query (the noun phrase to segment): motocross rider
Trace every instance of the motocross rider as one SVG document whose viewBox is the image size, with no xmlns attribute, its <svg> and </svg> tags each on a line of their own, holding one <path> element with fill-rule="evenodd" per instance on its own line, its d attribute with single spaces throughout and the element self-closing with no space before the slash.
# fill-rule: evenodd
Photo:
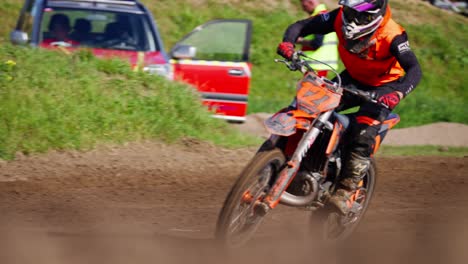
<svg viewBox="0 0 468 264">
<path fill-rule="evenodd" d="M 359 183 L 369 168 L 371 163 L 370 159 L 377 134 L 382 123 L 403 98 L 413 91 L 421 79 L 422 73 L 417 58 L 410 48 L 405 30 L 391 18 L 391 12 L 387 0 L 339 0 L 340 7 L 332 11 L 299 21 L 289 26 L 283 36 L 283 42 L 278 45 L 277 53 L 290 61 L 295 53 L 294 44 L 298 38 L 312 34 L 326 34 L 333 31 L 337 33 L 339 54 L 346 69 L 341 74 L 343 86 L 352 86 L 358 89 L 371 92 L 378 101 L 388 106 L 388 109 L 381 105 L 368 102 L 347 93 L 342 96 L 338 112 L 352 107 L 359 106 L 352 123 L 350 133 L 352 139 L 349 143 L 349 152 L 337 190 L 328 201 L 344 214 L 348 214 L 350 208 L 347 202 L 357 189 Z"/>
</svg>

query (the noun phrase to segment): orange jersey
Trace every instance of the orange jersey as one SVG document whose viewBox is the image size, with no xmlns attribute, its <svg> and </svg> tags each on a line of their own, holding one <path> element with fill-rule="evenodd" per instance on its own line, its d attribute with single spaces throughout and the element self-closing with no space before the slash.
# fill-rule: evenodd
<svg viewBox="0 0 468 264">
<path fill-rule="evenodd" d="M 387 12 L 381 25 L 374 34 L 370 41 L 375 43 L 365 50 L 363 54 L 357 54 L 349 52 L 345 47 L 346 40 L 343 35 L 342 28 L 343 22 L 341 9 L 335 21 L 334 26 L 336 32 L 339 40 L 338 48 L 339 54 L 347 70 L 352 77 L 363 84 L 373 86 L 379 86 L 396 80 L 405 75 L 405 72 L 396 59 L 390 52 L 390 46 L 394 38 L 404 32 L 404 29 L 390 18 L 391 14 L 389 6 Z"/>
</svg>

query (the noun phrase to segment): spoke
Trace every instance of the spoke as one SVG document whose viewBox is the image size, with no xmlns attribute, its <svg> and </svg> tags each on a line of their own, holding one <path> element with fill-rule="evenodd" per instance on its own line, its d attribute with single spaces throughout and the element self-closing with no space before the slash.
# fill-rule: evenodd
<svg viewBox="0 0 468 264">
<path fill-rule="evenodd" d="M 231 222 L 229 226 L 230 226 L 229 231 L 229 233 L 233 234 L 235 233 L 243 227 L 244 225 L 244 224 L 240 222 L 242 221 L 236 221 L 240 218 L 240 214 L 237 218 L 232 221 Z M 234 225 L 235 224 L 237 225 Z"/>
</svg>

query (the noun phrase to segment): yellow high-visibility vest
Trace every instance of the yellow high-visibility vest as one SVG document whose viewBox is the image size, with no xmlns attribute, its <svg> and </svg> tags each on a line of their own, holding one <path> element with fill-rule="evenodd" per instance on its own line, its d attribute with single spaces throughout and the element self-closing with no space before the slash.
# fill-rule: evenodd
<svg viewBox="0 0 468 264">
<path fill-rule="evenodd" d="M 306 55 L 314 59 L 319 60 L 328 64 L 335 69 L 339 68 L 338 67 L 338 60 L 339 58 L 337 44 L 338 44 L 338 40 L 337 36 L 335 32 L 331 32 L 331 33 L 324 35 L 323 43 L 321 47 L 316 50 L 312 51 L 303 51 Z M 316 70 L 330 70 L 330 68 L 323 64 L 313 61 L 309 64 Z M 313 16 L 328 10 L 324 4 L 319 4 L 315 9 L 311 16 Z M 312 40 L 316 37 L 312 34 L 304 37 L 305 40 Z"/>
</svg>

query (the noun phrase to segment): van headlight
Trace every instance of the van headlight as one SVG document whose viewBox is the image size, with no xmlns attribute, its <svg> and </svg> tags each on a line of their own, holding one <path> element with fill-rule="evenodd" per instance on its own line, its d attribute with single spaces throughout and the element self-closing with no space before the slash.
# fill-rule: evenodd
<svg viewBox="0 0 468 264">
<path fill-rule="evenodd" d="M 170 80 L 173 80 L 173 75 L 172 66 L 169 64 L 156 64 L 152 65 L 144 66 L 143 71 L 147 72 L 151 74 L 155 74 L 163 76 Z"/>
</svg>

